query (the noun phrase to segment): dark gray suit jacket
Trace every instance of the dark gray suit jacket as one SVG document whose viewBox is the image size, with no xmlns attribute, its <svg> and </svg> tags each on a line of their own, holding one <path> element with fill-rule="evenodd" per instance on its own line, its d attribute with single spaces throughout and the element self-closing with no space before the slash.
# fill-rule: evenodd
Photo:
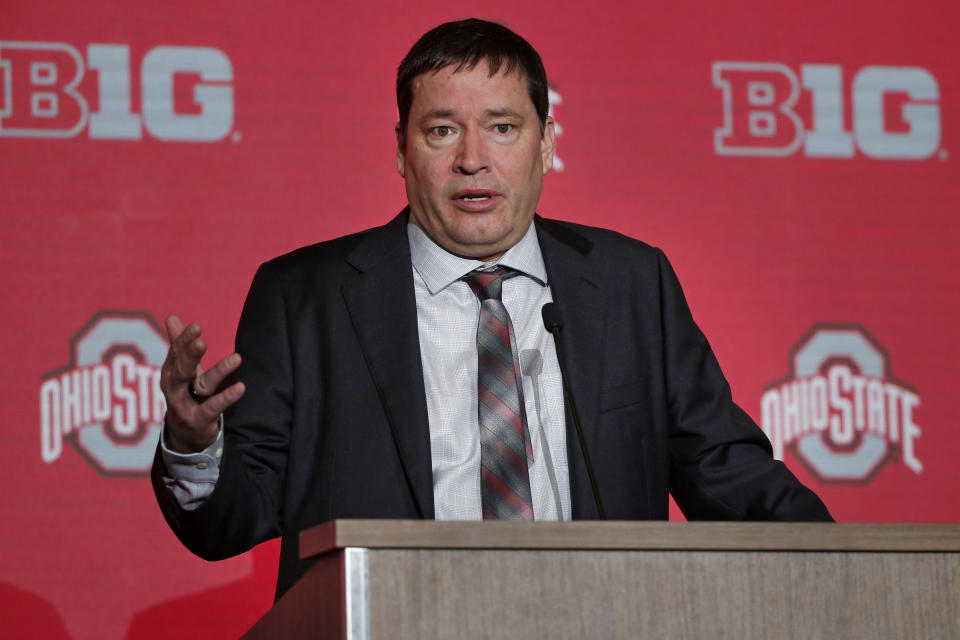
<svg viewBox="0 0 960 640">
<path fill-rule="evenodd" d="M 262 265 L 255 276 L 238 327 L 236 349 L 245 358 L 238 375 L 248 386 L 244 398 L 225 415 L 225 448 L 218 485 L 197 511 L 183 511 L 163 484 L 159 455 L 153 473 L 155 492 L 167 520 L 185 545 L 203 558 L 217 559 L 240 553 L 269 538 L 283 535 L 277 594 L 283 594 L 310 565 L 298 558 L 298 532 L 332 518 L 434 518 L 429 434 L 405 211 L 385 226 L 300 249 Z M 538 218 L 535 222 L 553 296 L 563 315 L 562 349 L 608 519 L 667 519 L 669 490 L 688 519 L 830 520 L 824 504 L 772 456 L 765 435 L 737 405 L 704 336 L 694 324 L 675 274 L 661 251 L 615 232 Z M 568 415 L 568 448 L 573 518 L 592 519 L 597 515 L 580 448 Z"/>
</svg>

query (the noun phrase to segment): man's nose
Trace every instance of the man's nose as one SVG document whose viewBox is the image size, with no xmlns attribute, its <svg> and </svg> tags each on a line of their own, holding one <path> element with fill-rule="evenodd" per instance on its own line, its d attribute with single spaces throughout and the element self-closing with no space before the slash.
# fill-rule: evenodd
<svg viewBox="0 0 960 640">
<path fill-rule="evenodd" d="M 457 155 L 455 159 L 455 171 L 466 175 L 470 175 L 481 172 L 487 169 L 489 164 L 488 151 L 482 132 L 470 126 L 464 133 L 459 143 Z"/>
</svg>

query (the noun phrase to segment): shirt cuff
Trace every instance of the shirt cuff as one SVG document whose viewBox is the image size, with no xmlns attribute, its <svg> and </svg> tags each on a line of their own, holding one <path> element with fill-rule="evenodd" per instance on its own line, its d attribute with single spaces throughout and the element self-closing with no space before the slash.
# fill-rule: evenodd
<svg viewBox="0 0 960 640">
<path fill-rule="evenodd" d="M 219 467 L 223 452 L 223 416 L 218 417 L 220 428 L 217 439 L 209 446 L 201 452 L 184 454 L 175 452 L 167 447 L 165 439 L 166 425 L 162 428 L 160 441 L 161 449 L 161 458 L 165 468 L 163 476 L 163 480 L 182 508 L 189 511 L 198 508 L 212 494 L 219 476 Z"/>
</svg>

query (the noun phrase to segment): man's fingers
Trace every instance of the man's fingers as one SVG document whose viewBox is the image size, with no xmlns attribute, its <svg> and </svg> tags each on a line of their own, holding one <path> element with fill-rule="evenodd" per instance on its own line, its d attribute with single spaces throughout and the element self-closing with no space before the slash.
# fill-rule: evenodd
<svg viewBox="0 0 960 640">
<path fill-rule="evenodd" d="M 239 366 L 241 362 L 241 356 L 237 353 L 233 353 L 220 361 L 213 367 L 205 372 L 198 367 L 197 374 L 193 382 L 195 391 L 204 396 L 211 395 L 221 383 L 225 377 L 234 372 Z"/>
<path fill-rule="evenodd" d="M 176 315 L 171 313 L 165 320 L 165 324 L 168 337 L 172 344 L 184 329 L 183 321 Z"/>
<path fill-rule="evenodd" d="M 190 323 L 178 336 L 171 345 L 169 354 L 171 358 L 172 372 L 174 381 L 181 384 L 189 382 L 196 376 L 198 367 L 207 347 L 206 342 L 200 337 L 200 327 L 195 323 Z"/>
<path fill-rule="evenodd" d="M 173 408 L 168 405 L 167 426 L 167 444 L 174 450 L 182 453 L 199 451 L 205 448 L 216 438 L 217 417 L 242 397 L 245 391 L 245 385 L 241 382 L 237 382 L 221 392 L 199 403 L 187 397 L 180 407 L 185 410 L 175 419 L 171 419 L 170 412 Z"/>
<path fill-rule="evenodd" d="M 178 372 L 182 372 L 184 376 L 190 379 L 196 376 L 200 362 L 207 349 L 207 344 L 204 339 L 197 337 L 185 346 L 181 355 L 177 357 L 178 368 Z"/>
<path fill-rule="evenodd" d="M 245 391 L 245 385 L 241 382 L 237 382 L 221 392 L 212 396 L 197 406 L 196 419 L 196 424 L 207 424 L 216 419 L 218 415 L 222 413 L 240 399 L 243 395 Z"/>
<path fill-rule="evenodd" d="M 178 352 L 183 351 L 188 344 L 200 336 L 201 332 L 201 328 L 199 324 L 194 322 L 184 327 L 182 323 L 175 315 L 168 318 L 168 333 L 171 339 L 171 348 Z M 175 329 L 179 326 L 180 330 L 174 336 L 171 332 L 171 329 Z M 170 320 L 177 321 L 171 326 Z"/>
<path fill-rule="evenodd" d="M 177 315 L 171 314 L 165 320 L 165 327 L 171 344 L 161 371 L 161 388 L 167 401 L 168 444 L 175 446 L 175 450 L 192 451 L 208 442 L 211 428 L 216 424 L 217 417 L 242 397 L 245 391 L 244 383 L 237 382 L 219 393 L 214 393 L 223 380 L 238 368 L 241 360 L 239 354 L 234 353 L 221 360 L 211 369 L 205 371 L 200 362 L 207 349 L 207 342 L 201 336 L 201 326 L 195 322 L 185 325 Z M 190 384 L 200 398 L 191 397 Z"/>
</svg>

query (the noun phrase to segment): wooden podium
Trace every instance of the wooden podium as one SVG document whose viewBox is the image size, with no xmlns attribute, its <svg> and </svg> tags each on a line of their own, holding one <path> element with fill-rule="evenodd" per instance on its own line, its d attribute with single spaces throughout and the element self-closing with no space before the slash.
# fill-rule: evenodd
<svg viewBox="0 0 960 640">
<path fill-rule="evenodd" d="M 363 638 L 799 638 L 822 639 L 960 638 L 960 525 L 884 525 L 862 524 L 599 522 L 539 523 L 340 520 L 301 533 L 302 557 L 318 556 L 317 564 L 243 637 L 248 639 Z"/>
</svg>

